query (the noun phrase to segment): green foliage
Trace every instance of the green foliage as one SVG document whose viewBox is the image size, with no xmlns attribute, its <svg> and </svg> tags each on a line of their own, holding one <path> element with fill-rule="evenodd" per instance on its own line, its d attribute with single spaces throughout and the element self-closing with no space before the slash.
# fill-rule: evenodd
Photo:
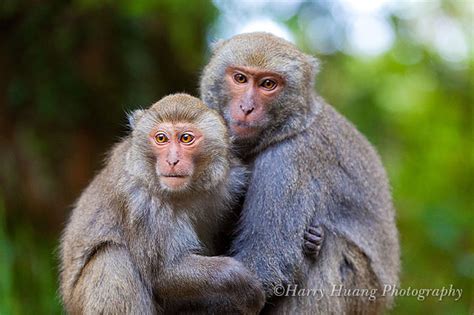
<svg viewBox="0 0 474 315">
<path fill-rule="evenodd" d="M 5 208 L 0 195 L 0 250 L 2 257 L 0 261 L 0 274 L 1 278 L 0 285 L 0 314 L 61 314 L 61 309 L 59 299 L 57 295 L 57 277 L 55 247 L 56 240 L 37 240 L 32 226 L 18 225 L 12 235 L 7 235 L 5 223 Z"/>
</svg>

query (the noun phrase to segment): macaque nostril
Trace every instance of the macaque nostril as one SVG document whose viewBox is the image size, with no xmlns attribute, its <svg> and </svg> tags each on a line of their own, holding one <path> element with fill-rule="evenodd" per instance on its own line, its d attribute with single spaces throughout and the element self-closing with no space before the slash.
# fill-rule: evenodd
<svg viewBox="0 0 474 315">
<path fill-rule="evenodd" d="M 250 114 L 254 109 L 254 107 L 245 107 L 241 105 L 240 104 L 240 108 L 244 113 L 246 115 Z"/>
<path fill-rule="evenodd" d="M 167 160 L 167 162 L 170 166 L 174 166 L 178 164 L 179 160 L 175 160 L 171 161 Z"/>
</svg>

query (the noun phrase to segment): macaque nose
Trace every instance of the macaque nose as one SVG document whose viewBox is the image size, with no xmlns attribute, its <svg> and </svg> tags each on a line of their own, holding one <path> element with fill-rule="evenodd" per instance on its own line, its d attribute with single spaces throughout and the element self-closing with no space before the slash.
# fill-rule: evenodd
<svg viewBox="0 0 474 315">
<path fill-rule="evenodd" d="M 169 165 L 173 167 L 174 166 L 178 164 L 179 160 L 180 159 L 167 159 L 166 161 Z"/>
<path fill-rule="evenodd" d="M 249 115 L 254 109 L 254 107 L 252 106 L 246 106 L 240 105 L 240 108 L 245 115 Z"/>
</svg>

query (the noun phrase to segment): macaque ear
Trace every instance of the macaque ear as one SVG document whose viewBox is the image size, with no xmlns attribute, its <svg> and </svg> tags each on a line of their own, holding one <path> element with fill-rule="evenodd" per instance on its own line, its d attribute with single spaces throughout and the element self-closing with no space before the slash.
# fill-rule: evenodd
<svg viewBox="0 0 474 315">
<path fill-rule="evenodd" d="M 320 63 L 318 59 L 312 56 L 308 55 L 307 56 L 307 61 L 311 67 L 312 71 L 312 78 L 313 78 L 319 73 L 320 67 Z"/>
<path fill-rule="evenodd" d="M 139 109 L 137 110 L 135 110 L 128 114 L 128 119 L 129 125 L 132 130 L 135 129 L 136 125 L 140 119 L 141 119 L 145 112 L 145 110 Z"/>
<path fill-rule="evenodd" d="M 222 39 L 218 39 L 220 40 L 215 41 L 210 44 L 211 53 L 214 54 L 224 45 L 226 41 Z"/>
</svg>

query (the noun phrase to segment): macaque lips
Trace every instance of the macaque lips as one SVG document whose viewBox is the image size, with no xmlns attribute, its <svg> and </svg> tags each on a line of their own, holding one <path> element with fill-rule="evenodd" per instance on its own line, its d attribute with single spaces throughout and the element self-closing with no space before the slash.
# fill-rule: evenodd
<svg viewBox="0 0 474 315">
<path fill-rule="evenodd" d="M 161 176 L 160 179 L 160 183 L 166 188 L 170 190 L 174 190 L 175 191 L 184 189 L 190 182 L 190 177 L 188 176 Z"/>
</svg>

